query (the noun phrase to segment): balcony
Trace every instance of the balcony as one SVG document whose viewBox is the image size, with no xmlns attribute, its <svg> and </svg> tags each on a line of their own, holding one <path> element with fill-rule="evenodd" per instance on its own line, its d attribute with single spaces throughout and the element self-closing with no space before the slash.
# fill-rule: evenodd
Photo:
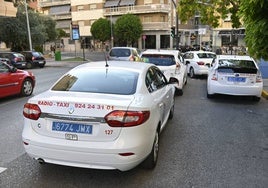
<svg viewBox="0 0 268 188">
<path fill-rule="evenodd" d="M 127 13 L 136 14 L 153 13 L 167 13 L 171 12 L 171 7 L 170 5 L 162 4 L 155 4 L 151 5 L 145 5 L 133 6 L 115 7 L 104 8 L 104 16 L 111 16 L 122 15 Z"/>
<path fill-rule="evenodd" d="M 71 2 L 70 0 L 40 0 L 39 2 L 39 6 L 43 8 L 44 7 L 58 6 L 61 5 L 67 5 L 69 4 L 70 6 Z"/>
<path fill-rule="evenodd" d="M 67 20 L 67 19 L 71 20 L 72 18 L 71 14 L 68 15 L 68 14 L 64 15 L 49 15 L 55 20 Z"/>
<path fill-rule="evenodd" d="M 147 23 L 142 23 L 143 29 L 144 31 L 149 30 L 155 30 L 153 31 L 158 30 L 170 30 L 170 23 L 166 22 L 149 22 Z"/>
<path fill-rule="evenodd" d="M 8 17 L 16 17 L 17 9 L 18 8 L 15 8 L 12 2 L 6 2 L 2 0 L 0 2 L 1 6 L 0 7 L 0 18 L 1 16 Z"/>
</svg>

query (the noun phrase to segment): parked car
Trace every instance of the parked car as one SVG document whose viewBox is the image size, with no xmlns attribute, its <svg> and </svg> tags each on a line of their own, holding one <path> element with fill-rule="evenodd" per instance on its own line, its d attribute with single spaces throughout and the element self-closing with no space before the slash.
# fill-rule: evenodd
<svg viewBox="0 0 268 188">
<path fill-rule="evenodd" d="M 220 94 L 244 96 L 253 96 L 254 100 L 258 101 L 260 100 L 263 87 L 263 83 L 261 73 L 257 64 L 254 59 L 249 56 L 225 55 L 218 55 L 213 61 L 212 67 L 210 68 L 207 81 L 207 97 L 212 98 L 216 94 Z"/>
<path fill-rule="evenodd" d="M 187 68 L 187 72 L 191 78 L 193 78 L 197 75 L 206 75 L 208 74 L 208 70 L 211 65 L 212 61 L 216 56 L 217 55 L 213 52 L 203 51 L 187 51 L 189 52 L 185 52 L 183 56 L 185 63 L 186 61 Z"/>
<path fill-rule="evenodd" d="M 0 98 L 7 97 L 7 96 L 16 95 L 29 96 L 32 94 L 35 84 L 35 76 L 30 72 L 22 70 L 20 70 L 6 63 L 7 62 L 0 61 Z"/>
<path fill-rule="evenodd" d="M 35 66 L 37 66 L 41 68 L 45 67 L 46 61 L 42 53 L 41 52 L 31 51 L 22 51 L 21 53 L 24 55 L 27 63 L 26 64 L 26 68 L 29 69 Z"/>
<path fill-rule="evenodd" d="M 14 52 L 9 52 L 3 51 L 5 52 L 0 52 L 0 58 L 3 58 L 9 61 L 7 63 L 17 68 L 25 68 L 26 66 L 26 61 L 24 55 L 20 53 Z"/>
<path fill-rule="evenodd" d="M 164 73 L 165 77 L 169 80 L 173 80 L 174 84 L 176 88 L 176 92 L 179 96 L 183 94 L 183 88 L 185 84 L 186 86 L 187 80 L 187 71 L 186 66 L 184 63 L 183 59 L 178 50 L 147 50 L 143 52 L 142 51 L 141 57 L 144 62 L 146 62 L 154 64 Z"/>
<path fill-rule="evenodd" d="M 131 47 L 112 47 L 108 53 L 108 55 L 107 59 L 109 60 L 113 60 L 128 61 L 140 61 L 140 52 L 137 48 Z"/>
<path fill-rule="evenodd" d="M 111 61 L 105 62 L 99 61 L 80 65 L 74 68 L 61 77 L 49 90 L 31 98 L 28 101 L 24 106 L 23 112 L 24 116 L 24 126 L 22 136 L 25 149 L 30 156 L 42 163 L 51 163 L 69 166 L 100 169 L 118 169 L 122 171 L 130 170 L 141 163 L 148 168 L 153 168 L 156 164 L 158 156 L 159 142 L 159 135 L 168 122 L 173 117 L 174 107 L 174 96 L 175 90 L 174 86 L 169 83 L 162 72 L 155 66 L 151 64 L 139 62 L 117 62 Z"/>
</svg>

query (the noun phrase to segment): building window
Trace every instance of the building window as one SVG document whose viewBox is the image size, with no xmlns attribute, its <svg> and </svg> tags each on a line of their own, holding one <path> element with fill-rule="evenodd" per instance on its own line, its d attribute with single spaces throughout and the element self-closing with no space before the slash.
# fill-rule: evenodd
<svg viewBox="0 0 268 188">
<path fill-rule="evenodd" d="M 90 6 L 90 10 L 93 10 L 97 8 L 97 5 L 95 4 L 91 4 Z"/>
<path fill-rule="evenodd" d="M 84 6 L 82 5 L 78 6 L 77 7 L 77 11 L 81 11 L 84 10 Z"/>
<path fill-rule="evenodd" d="M 147 5 L 148 4 L 152 4 L 152 0 L 144 0 L 144 4 Z"/>
<path fill-rule="evenodd" d="M 144 20 L 145 23 L 152 22 L 152 17 L 150 16 L 146 16 L 145 15 Z"/>
</svg>

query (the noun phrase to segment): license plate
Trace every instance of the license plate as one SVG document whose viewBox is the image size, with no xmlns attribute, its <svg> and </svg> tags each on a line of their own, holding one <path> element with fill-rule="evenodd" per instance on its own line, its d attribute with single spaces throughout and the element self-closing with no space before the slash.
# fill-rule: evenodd
<svg viewBox="0 0 268 188">
<path fill-rule="evenodd" d="M 52 131 L 57 131 L 66 132 L 77 133 L 88 134 L 92 134 L 92 125 L 79 124 L 75 123 L 58 122 L 53 122 L 52 125 Z"/>
<path fill-rule="evenodd" d="M 244 77 L 228 77 L 228 81 L 233 82 L 245 82 L 246 78 Z"/>
</svg>

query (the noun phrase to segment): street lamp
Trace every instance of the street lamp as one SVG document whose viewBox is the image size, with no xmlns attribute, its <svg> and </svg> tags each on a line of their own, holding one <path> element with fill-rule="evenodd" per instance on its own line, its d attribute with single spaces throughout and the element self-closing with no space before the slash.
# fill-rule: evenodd
<svg viewBox="0 0 268 188">
<path fill-rule="evenodd" d="M 178 19 L 177 6 L 174 0 L 172 0 L 173 5 L 174 5 L 176 16 L 176 25 L 175 29 L 176 27 L 175 32 L 175 38 L 176 48 L 178 51 L 179 47 L 179 38 L 178 29 L 179 31 Z"/>
<path fill-rule="evenodd" d="M 28 9 L 26 0 L 25 1 L 25 7 L 26 17 L 27 23 L 28 37 L 29 43 L 30 51 L 32 51 L 32 44 L 31 37 L 30 28 L 28 14 Z"/>
</svg>

